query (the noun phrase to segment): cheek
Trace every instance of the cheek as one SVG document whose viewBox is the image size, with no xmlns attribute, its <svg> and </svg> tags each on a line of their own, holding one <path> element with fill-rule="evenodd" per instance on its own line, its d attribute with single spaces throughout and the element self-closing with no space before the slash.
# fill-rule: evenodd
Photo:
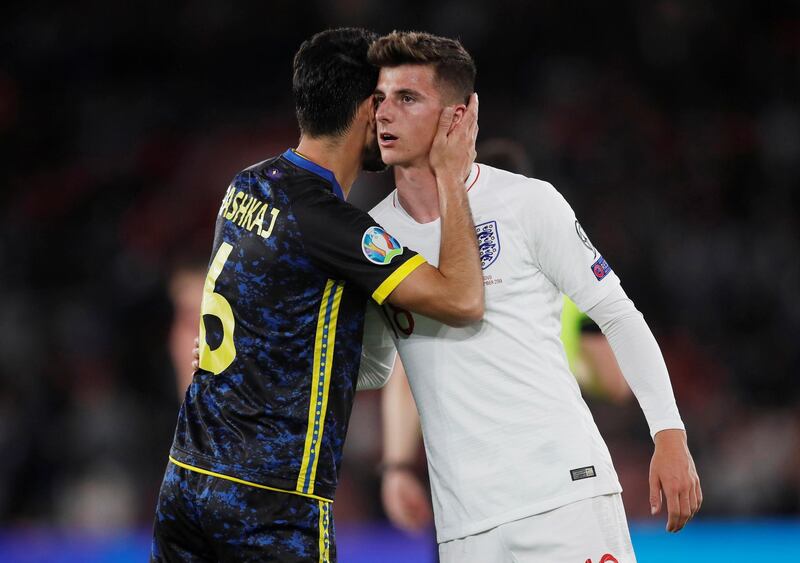
<svg viewBox="0 0 800 563">
<path fill-rule="evenodd" d="M 415 122 L 415 137 L 419 144 L 419 148 L 427 152 L 430 148 L 437 131 L 439 112 L 427 111 L 423 114 L 418 116 Z"/>
</svg>

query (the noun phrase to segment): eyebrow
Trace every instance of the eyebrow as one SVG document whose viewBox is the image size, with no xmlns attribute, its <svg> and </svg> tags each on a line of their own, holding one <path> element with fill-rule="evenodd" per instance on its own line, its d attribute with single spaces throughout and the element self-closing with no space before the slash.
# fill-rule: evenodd
<svg viewBox="0 0 800 563">
<path fill-rule="evenodd" d="M 420 98 L 424 97 L 424 95 L 420 92 L 416 90 L 405 88 L 407 89 L 402 89 L 397 91 L 396 94 L 399 96 L 409 95 Z"/>
<path fill-rule="evenodd" d="M 410 95 L 419 98 L 424 98 L 425 96 L 420 92 L 416 90 L 408 88 L 403 88 L 405 89 L 401 89 L 394 93 L 394 95 L 399 96 Z M 387 95 L 381 88 L 376 88 L 373 93 L 374 94 Z"/>
</svg>

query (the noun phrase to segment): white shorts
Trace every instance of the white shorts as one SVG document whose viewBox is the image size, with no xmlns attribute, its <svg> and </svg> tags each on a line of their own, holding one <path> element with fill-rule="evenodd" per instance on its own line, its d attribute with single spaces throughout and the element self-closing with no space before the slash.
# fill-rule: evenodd
<svg viewBox="0 0 800 563">
<path fill-rule="evenodd" d="M 550 511 L 503 524 L 488 531 L 439 544 L 440 563 L 636 563 L 621 496 L 617 493 L 581 500 Z"/>
</svg>

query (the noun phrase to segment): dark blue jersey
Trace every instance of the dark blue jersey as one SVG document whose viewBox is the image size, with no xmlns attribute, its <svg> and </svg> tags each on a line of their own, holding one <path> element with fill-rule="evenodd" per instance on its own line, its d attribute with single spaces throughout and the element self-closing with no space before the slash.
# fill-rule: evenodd
<svg viewBox="0 0 800 563">
<path fill-rule="evenodd" d="M 333 499 L 360 362 L 364 312 L 369 297 L 379 303 L 425 259 L 399 244 L 367 214 L 343 201 L 342 192 L 333 174 L 291 150 L 239 173 L 225 194 L 217 220 L 213 251 L 204 290 L 200 328 L 200 368 L 188 389 L 179 416 L 171 457 L 178 465 L 253 485 L 325 499 Z"/>
</svg>

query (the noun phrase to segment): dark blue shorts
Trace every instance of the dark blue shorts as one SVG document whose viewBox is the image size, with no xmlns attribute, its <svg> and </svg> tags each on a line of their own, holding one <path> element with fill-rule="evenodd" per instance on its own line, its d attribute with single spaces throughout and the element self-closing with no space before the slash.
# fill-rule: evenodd
<svg viewBox="0 0 800 563">
<path fill-rule="evenodd" d="M 307 562 L 336 562 L 332 508 L 331 502 L 288 493 L 275 492 L 186 469 L 169 462 L 160 491 L 156 514 L 150 562 L 205 562 L 250 561 L 292 563 Z"/>
</svg>

